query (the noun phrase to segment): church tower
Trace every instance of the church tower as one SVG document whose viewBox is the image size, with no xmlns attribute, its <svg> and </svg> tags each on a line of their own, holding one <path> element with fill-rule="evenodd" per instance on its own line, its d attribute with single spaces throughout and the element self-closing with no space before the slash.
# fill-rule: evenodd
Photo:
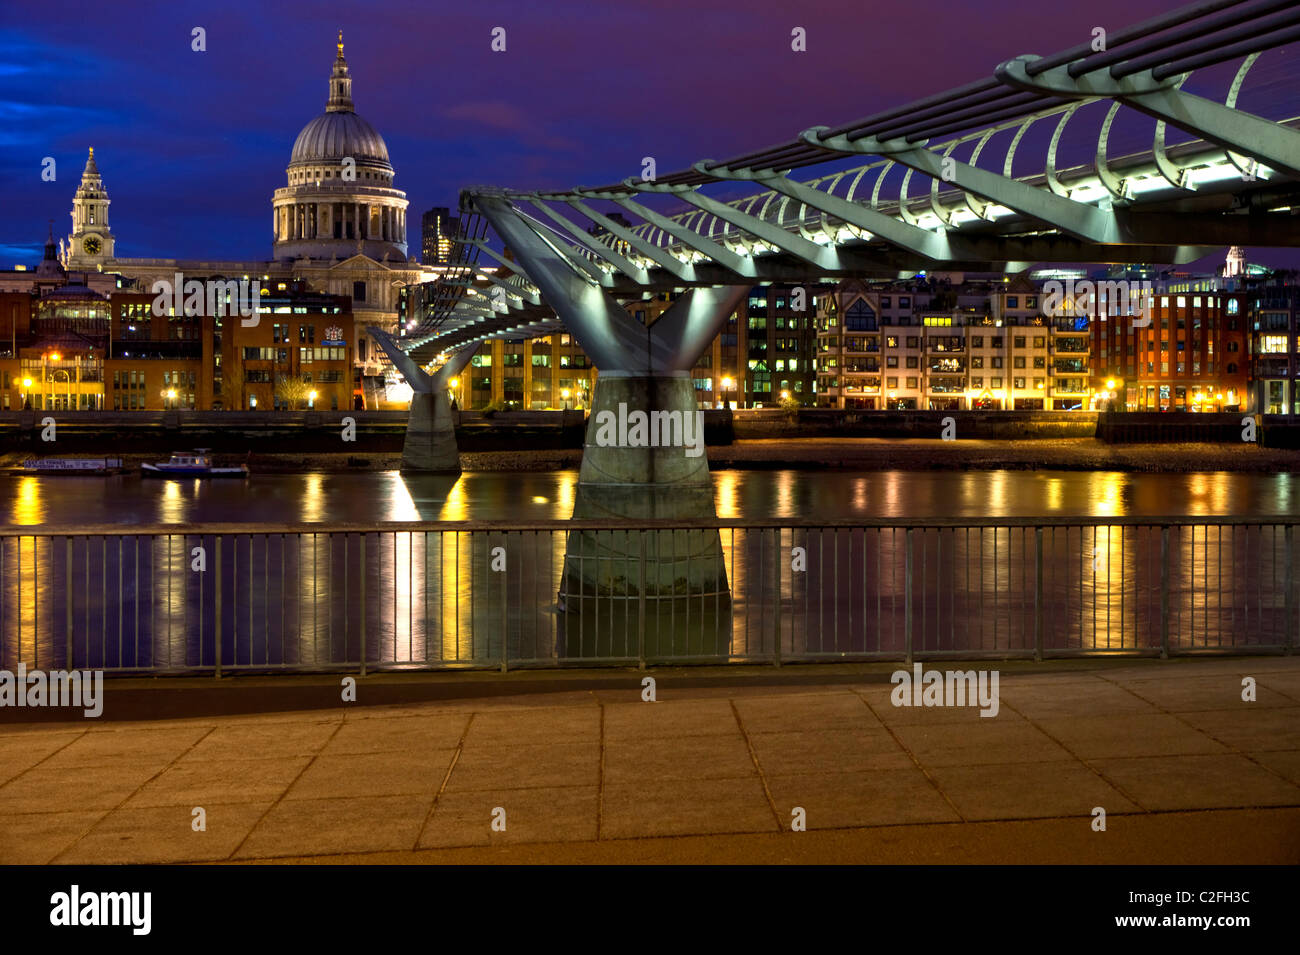
<svg viewBox="0 0 1300 955">
<path fill-rule="evenodd" d="M 108 226 L 108 208 L 110 201 L 95 162 L 93 147 L 91 147 L 80 185 L 75 194 L 72 213 L 73 230 L 68 240 L 66 267 L 80 269 L 95 269 L 114 257 L 114 238 Z"/>
</svg>

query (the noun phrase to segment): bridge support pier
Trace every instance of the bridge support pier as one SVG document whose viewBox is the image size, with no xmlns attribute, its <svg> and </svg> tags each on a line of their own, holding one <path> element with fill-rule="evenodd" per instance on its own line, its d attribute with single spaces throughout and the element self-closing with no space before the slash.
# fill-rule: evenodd
<svg viewBox="0 0 1300 955">
<path fill-rule="evenodd" d="M 576 530 L 568 533 L 560 595 L 564 655 L 572 657 L 628 657 L 642 660 L 692 655 L 715 656 L 728 653 L 731 635 L 731 601 L 719 530 L 713 527 L 663 530 Z M 703 423 L 689 375 L 657 376 L 600 375 L 595 387 L 572 518 L 630 523 L 667 519 L 687 523 L 716 517 L 712 484 L 703 442 Z M 643 438 L 658 445 L 633 445 Z"/>
<path fill-rule="evenodd" d="M 596 518 L 633 526 L 569 533 L 558 603 L 557 652 L 567 659 L 652 659 L 670 656 L 720 656 L 731 651 L 731 607 L 720 534 L 716 528 L 633 529 L 636 523 L 661 518 L 687 523 L 716 517 L 698 406 L 689 372 L 747 291 L 746 285 L 687 289 L 656 321 L 639 323 L 600 285 L 595 268 L 537 232 L 505 197 L 479 195 L 474 204 L 504 240 L 600 372 L 594 390 L 573 519 Z"/>
<path fill-rule="evenodd" d="M 459 474 L 461 470 L 455 432 L 455 414 L 451 408 L 447 391 L 453 378 L 467 365 L 475 349 L 468 348 L 456 353 L 432 375 L 424 371 L 383 330 L 371 327 L 369 333 L 383 348 L 413 390 L 400 469 L 404 473 L 420 473 Z"/>
<path fill-rule="evenodd" d="M 441 390 L 437 392 L 415 392 L 412 397 L 400 468 L 401 472 L 459 473 L 461 469 L 455 431 L 456 414 L 452 411 L 447 393 Z"/>
</svg>

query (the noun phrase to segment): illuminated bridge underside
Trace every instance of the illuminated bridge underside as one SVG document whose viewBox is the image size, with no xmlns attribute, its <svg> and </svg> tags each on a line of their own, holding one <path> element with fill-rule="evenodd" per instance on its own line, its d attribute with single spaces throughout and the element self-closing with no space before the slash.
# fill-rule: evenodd
<svg viewBox="0 0 1300 955">
<path fill-rule="evenodd" d="M 706 345 L 726 295 L 691 296 L 647 326 L 629 318 L 623 304 L 662 291 L 815 282 L 846 277 L 906 277 L 922 269 L 1015 270 L 1049 262 L 1187 262 L 1227 245 L 1298 246 L 1300 234 L 1300 120 L 1294 111 L 1275 121 L 1236 108 L 1242 86 L 1259 55 L 1300 38 L 1300 8 L 1285 0 L 1208 0 L 1109 35 L 1102 53 L 1087 43 L 1048 57 L 1022 56 L 1004 63 L 983 80 L 837 127 L 815 127 L 777 146 L 722 161 L 703 160 L 670 175 L 557 193 L 474 187 L 462 191 L 463 250 L 495 259 L 496 275 L 468 266 L 400 344 L 419 363 L 500 337 L 525 338 L 568 330 L 605 374 L 664 374 L 690 367 Z M 1104 113 L 1092 162 L 1059 169 L 1058 149 L 1071 118 L 1085 108 Z M 1112 158 L 1107 149 L 1115 121 L 1155 119 L 1150 149 Z M 1236 72 L 1219 100 L 1184 90 L 1193 71 L 1222 64 Z M 1031 130 L 1052 131 L 1039 174 L 1015 177 L 1011 172 Z M 715 185 L 753 184 L 757 191 L 727 202 L 705 193 Z M 487 242 L 486 222 L 515 254 L 508 259 Z M 1175 146 L 1165 143 L 1170 125 L 1196 137 Z M 682 211 L 659 211 L 665 196 Z M 824 166 L 812 179 L 793 173 Z"/>
<path fill-rule="evenodd" d="M 1004 63 L 987 79 L 835 128 L 813 127 L 786 143 L 721 162 L 707 160 L 649 182 L 634 178 L 602 187 L 544 193 L 475 186 L 461 191 L 461 212 L 483 214 L 502 238 L 505 215 L 533 234 L 581 281 L 624 301 L 658 291 L 722 285 L 814 282 L 845 277 L 895 277 L 937 267 L 961 270 L 1018 269 L 1047 262 L 1187 262 L 1227 245 L 1300 246 L 1300 121 L 1294 113 L 1275 122 L 1237 108 L 1238 94 L 1259 55 L 1300 38 L 1300 8 L 1285 0 L 1210 0 L 1108 35 L 1104 53 L 1084 44 L 1049 57 L 1022 56 Z M 406 347 L 422 358 L 505 335 L 527 337 L 554 332 L 561 309 L 540 286 L 536 261 L 520 253 L 508 263 L 477 234 L 466 241 L 497 259 L 508 279 L 471 281 L 457 300 L 425 317 Z M 1092 163 L 1058 169 L 1058 149 L 1067 126 L 1081 108 L 1105 109 Z M 1107 156 L 1112 127 L 1128 112 L 1155 119 L 1151 149 L 1122 157 Z M 1011 169 L 1031 127 L 1052 131 L 1039 174 L 1013 178 Z M 1237 68 L 1220 101 L 1183 90 L 1192 72 L 1223 63 Z M 740 200 L 722 201 L 704 193 L 713 184 L 752 183 L 758 190 Z M 671 215 L 654 208 L 654 196 L 667 196 L 686 209 Z M 1170 125 L 1198 138 L 1167 147 Z M 794 170 L 827 166 L 816 178 L 796 177 Z"/>
</svg>

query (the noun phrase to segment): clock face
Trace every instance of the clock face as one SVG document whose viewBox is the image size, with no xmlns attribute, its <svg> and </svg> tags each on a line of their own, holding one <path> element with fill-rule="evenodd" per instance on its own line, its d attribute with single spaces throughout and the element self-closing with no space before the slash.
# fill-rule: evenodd
<svg viewBox="0 0 1300 955">
<path fill-rule="evenodd" d="M 101 248 L 101 243 L 99 237 L 91 236 L 85 239 L 83 243 L 83 248 L 86 254 L 90 255 L 94 255 L 98 254 Z"/>
</svg>

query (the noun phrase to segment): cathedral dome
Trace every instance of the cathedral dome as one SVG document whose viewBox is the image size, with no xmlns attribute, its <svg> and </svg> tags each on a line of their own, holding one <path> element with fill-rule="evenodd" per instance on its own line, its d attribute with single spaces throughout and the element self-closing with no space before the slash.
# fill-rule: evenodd
<svg viewBox="0 0 1300 955">
<path fill-rule="evenodd" d="M 340 33 L 325 110 L 302 128 L 293 144 L 285 186 L 276 190 L 273 199 L 274 254 L 276 258 L 346 259 L 360 253 L 378 261 L 407 258 L 406 225 L 406 194 L 392 186 L 395 175 L 386 144 L 378 132 L 355 112 L 352 97 L 352 81 Z"/>
<path fill-rule="evenodd" d="M 386 144 L 378 132 L 355 112 L 352 96 L 350 71 L 343 54 L 342 38 L 340 33 L 337 56 L 331 73 L 326 111 L 309 122 L 297 136 L 291 154 L 290 167 L 305 164 L 336 163 L 350 157 L 359 165 L 380 165 L 390 173 L 392 169 Z"/>
<path fill-rule="evenodd" d="M 391 165 L 386 144 L 378 132 L 367 122 L 354 112 L 325 112 L 308 123 L 299 134 L 293 146 L 290 163 L 338 162 L 347 156 L 359 162 L 368 161 Z"/>
</svg>

